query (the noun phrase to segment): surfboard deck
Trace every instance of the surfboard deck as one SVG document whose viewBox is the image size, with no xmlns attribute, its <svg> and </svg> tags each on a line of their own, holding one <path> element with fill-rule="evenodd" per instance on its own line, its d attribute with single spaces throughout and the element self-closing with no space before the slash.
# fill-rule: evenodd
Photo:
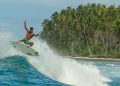
<svg viewBox="0 0 120 86">
<path fill-rule="evenodd" d="M 11 41 L 12 46 L 19 51 L 30 56 L 39 56 L 38 52 L 33 49 L 29 46 L 28 46 L 25 44 L 21 42 Z"/>
</svg>

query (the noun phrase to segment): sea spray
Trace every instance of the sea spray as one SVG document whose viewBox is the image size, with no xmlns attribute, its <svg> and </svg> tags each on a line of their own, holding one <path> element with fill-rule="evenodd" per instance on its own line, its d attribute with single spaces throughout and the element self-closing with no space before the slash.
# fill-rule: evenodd
<svg viewBox="0 0 120 86">
<path fill-rule="evenodd" d="M 44 41 L 40 40 L 41 41 L 37 40 L 34 40 L 34 44 L 35 43 L 33 47 L 34 47 L 34 49 L 38 51 L 40 55 L 39 57 L 28 57 L 29 62 L 39 71 L 45 75 L 55 80 L 65 83 L 78 86 L 108 86 L 107 84 L 110 80 L 101 75 L 100 71 L 97 69 L 95 65 L 84 65 L 72 59 L 68 59 L 60 56 L 54 53 Z"/>
<path fill-rule="evenodd" d="M 9 32 L 0 32 L 0 57 L 1 59 L 7 57 L 8 56 L 19 55 L 23 55 L 21 56 L 25 55 L 23 54 L 12 47 L 11 42 L 12 41 L 16 39 L 14 35 L 13 37 L 13 34 Z"/>
<path fill-rule="evenodd" d="M 7 32 L 0 32 L 0 53 L 1 57 L 3 57 L 7 56 L 9 51 L 10 51 L 11 47 L 10 41 L 13 40 L 13 37 L 11 33 Z"/>
</svg>

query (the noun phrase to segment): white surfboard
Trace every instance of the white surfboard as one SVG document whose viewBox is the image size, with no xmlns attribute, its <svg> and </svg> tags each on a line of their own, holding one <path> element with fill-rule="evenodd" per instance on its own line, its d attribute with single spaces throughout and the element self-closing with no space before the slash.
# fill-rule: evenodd
<svg viewBox="0 0 120 86">
<path fill-rule="evenodd" d="M 12 41 L 11 42 L 12 46 L 16 49 L 25 54 L 32 56 L 39 56 L 38 52 L 33 49 L 29 46 L 28 46 L 25 44 L 20 42 Z"/>
</svg>

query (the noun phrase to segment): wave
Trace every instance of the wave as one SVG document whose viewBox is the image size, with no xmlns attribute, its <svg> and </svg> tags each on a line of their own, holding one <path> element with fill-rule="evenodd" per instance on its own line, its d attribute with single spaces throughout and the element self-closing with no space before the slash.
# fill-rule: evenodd
<svg viewBox="0 0 120 86">
<path fill-rule="evenodd" d="M 10 45 L 10 41 L 13 40 L 14 40 L 14 36 L 13 36 L 9 33 L 2 33 L 4 32 L 0 33 L 0 41 L 2 41 L 2 44 L 0 44 L 0 49 L 3 51 L 0 51 L 0 55 L 3 57 L 11 55 L 22 55 L 26 56 L 29 62 L 40 72 L 54 80 L 64 83 L 72 85 L 81 86 L 108 86 L 107 82 L 110 82 L 110 80 L 102 75 L 101 74 L 100 70 L 94 65 L 85 65 L 76 61 L 72 59 L 68 59 L 62 56 L 57 55 L 52 49 L 50 49 L 46 42 L 42 40 L 36 39 L 31 40 L 34 41 L 34 45 L 33 48 L 37 51 L 38 51 L 40 56 L 35 57 L 31 57 L 23 54 L 13 49 Z M 3 37 L 6 36 L 5 38 Z"/>
<path fill-rule="evenodd" d="M 28 57 L 29 62 L 38 70 L 44 74 L 55 80 L 65 83 L 73 85 L 82 86 L 108 86 L 107 84 L 110 80 L 101 75 L 100 71 L 98 69 L 95 65 L 86 65 L 79 63 L 76 61 L 72 59 L 68 59 L 64 57 L 58 55 L 50 49 L 46 42 L 45 42 L 42 40 L 38 41 L 40 40 L 37 40 L 37 39 L 33 41 L 35 42 L 34 48 L 39 52 L 40 56 L 38 57 Z"/>
</svg>

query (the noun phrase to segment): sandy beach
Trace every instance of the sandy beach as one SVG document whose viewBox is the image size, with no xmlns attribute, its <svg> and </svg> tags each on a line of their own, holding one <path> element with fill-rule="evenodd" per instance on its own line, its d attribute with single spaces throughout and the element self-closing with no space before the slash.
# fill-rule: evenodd
<svg viewBox="0 0 120 86">
<path fill-rule="evenodd" d="M 120 61 L 120 59 L 116 58 L 105 58 L 99 57 L 101 58 L 95 57 L 84 57 L 80 56 L 82 57 L 70 57 L 70 59 L 81 60 L 91 60 L 95 61 L 93 60 L 102 61 Z"/>
</svg>

